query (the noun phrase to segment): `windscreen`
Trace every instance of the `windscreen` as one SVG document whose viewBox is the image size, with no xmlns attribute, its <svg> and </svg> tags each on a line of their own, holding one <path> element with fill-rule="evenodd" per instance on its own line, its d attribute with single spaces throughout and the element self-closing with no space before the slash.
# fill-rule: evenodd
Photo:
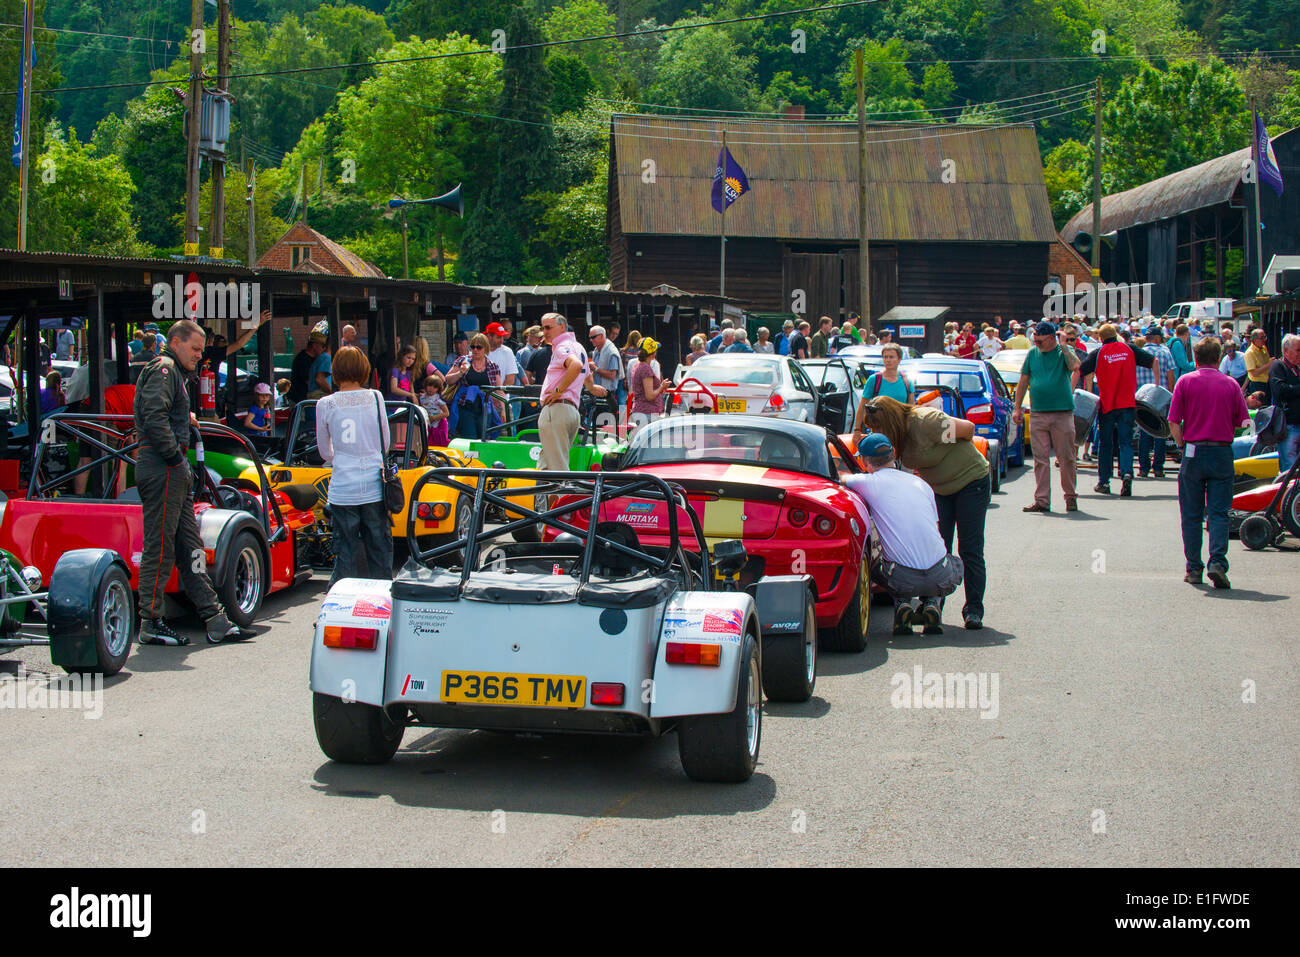
<svg viewBox="0 0 1300 957">
<path fill-rule="evenodd" d="M 908 374 L 918 388 L 927 386 L 942 385 L 946 386 L 964 394 L 984 393 L 984 382 L 978 374 L 972 373 L 925 370 L 914 370 L 908 369 Z"/>
<path fill-rule="evenodd" d="M 779 367 L 776 362 L 742 355 L 733 356 L 703 357 L 690 366 L 687 375 L 707 385 L 727 383 L 775 388 L 779 383 Z"/>
<path fill-rule="evenodd" d="M 829 475 L 829 463 L 824 437 L 816 430 L 811 430 L 817 441 L 812 441 L 808 435 L 779 427 L 709 421 L 704 415 L 663 419 L 642 430 L 633 440 L 624 460 L 624 468 L 660 464 L 677 464 L 697 462 L 718 462 L 750 465 Z"/>
</svg>

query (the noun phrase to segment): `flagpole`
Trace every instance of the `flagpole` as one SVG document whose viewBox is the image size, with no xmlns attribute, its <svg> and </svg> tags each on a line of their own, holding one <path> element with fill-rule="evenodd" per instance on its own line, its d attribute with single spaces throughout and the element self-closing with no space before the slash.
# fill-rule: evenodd
<svg viewBox="0 0 1300 957">
<path fill-rule="evenodd" d="M 725 221 L 727 206 L 726 181 L 727 170 L 726 157 L 726 132 L 725 127 L 722 132 L 722 203 L 720 241 L 720 297 L 725 298 Z M 725 311 L 725 305 L 720 303 L 719 325 Z"/>
<path fill-rule="evenodd" d="M 18 251 L 25 251 L 27 247 L 27 216 L 29 192 L 28 184 L 31 146 L 30 135 L 31 82 L 35 9 L 35 0 L 24 3 L 24 31 L 21 61 L 22 93 L 20 106 L 21 114 L 21 153 L 19 183 L 19 208 Z"/>
<path fill-rule="evenodd" d="M 1257 293 L 1261 291 L 1265 269 L 1262 242 L 1262 226 L 1260 210 L 1260 183 L 1262 171 L 1263 154 L 1260 149 L 1258 133 L 1258 116 L 1255 105 L 1255 99 L 1251 96 L 1252 122 L 1251 132 L 1253 145 L 1255 192 L 1254 198 L 1257 246 Z"/>
</svg>

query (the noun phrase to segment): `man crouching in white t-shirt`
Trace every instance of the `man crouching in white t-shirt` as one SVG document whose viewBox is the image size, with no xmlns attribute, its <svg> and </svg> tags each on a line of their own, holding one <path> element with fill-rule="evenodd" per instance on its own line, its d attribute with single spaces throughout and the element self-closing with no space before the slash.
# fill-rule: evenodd
<svg viewBox="0 0 1300 957">
<path fill-rule="evenodd" d="M 868 474 L 850 475 L 844 483 L 866 502 L 881 540 L 883 559 L 872 568 L 873 577 L 881 581 L 895 600 L 894 635 L 913 635 L 913 622 L 919 618 L 926 634 L 942 634 L 941 599 L 952 593 L 963 580 L 963 566 L 959 558 L 948 553 L 938 529 L 938 518 L 934 495 L 928 483 L 912 473 L 895 467 L 895 452 L 886 435 L 871 432 L 858 445 L 859 459 Z"/>
</svg>

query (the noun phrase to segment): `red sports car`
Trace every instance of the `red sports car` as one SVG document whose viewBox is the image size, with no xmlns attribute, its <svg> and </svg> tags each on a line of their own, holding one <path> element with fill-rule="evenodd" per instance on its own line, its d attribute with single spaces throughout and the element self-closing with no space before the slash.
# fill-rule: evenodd
<svg viewBox="0 0 1300 957">
<path fill-rule="evenodd" d="M 841 484 L 842 477 L 861 470 L 842 442 L 822 427 L 796 421 L 726 414 L 665 418 L 646 425 L 636 433 L 624 455 L 604 458 L 602 468 L 649 472 L 683 488 L 699 518 L 710 547 L 725 539 L 742 539 L 748 558 L 741 585 L 746 585 L 764 575 L 809 574 L 814 582 L 820 644 L 827 650 L 856 652 L 865 648 L 871 585 L 869 566 L 880 545 L 864 502 Z M 632 501 L 607 503 L 600 519 L 628 525 L 644 545 L 667 546 L 666 504 Z"/>
</svg>

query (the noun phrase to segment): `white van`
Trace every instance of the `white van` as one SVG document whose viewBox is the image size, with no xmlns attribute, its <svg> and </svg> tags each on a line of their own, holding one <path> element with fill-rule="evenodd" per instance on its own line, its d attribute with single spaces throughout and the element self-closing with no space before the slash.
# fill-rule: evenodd
<svg viewBox="0 0 1300 957">
<path fill-rule="evenodd" d="M 1211 298 L 1198 301 L 1189 301 L 1173 303 L 1159 319 L 1174 318 L 1181 322 L 1186 322 L 1193 319 L 1222 319 L 1231 320 L 1233 315 L 1232 309 L 1234 300 L 1228 298 Z"/>
</svg>

